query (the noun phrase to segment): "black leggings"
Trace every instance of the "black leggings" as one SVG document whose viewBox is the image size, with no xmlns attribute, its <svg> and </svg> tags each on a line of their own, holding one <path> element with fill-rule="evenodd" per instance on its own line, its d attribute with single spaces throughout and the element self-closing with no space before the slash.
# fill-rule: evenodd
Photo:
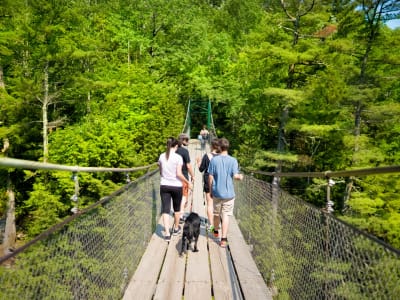
<svg viewBox="0 0 400 300">
<path fill-rule="evenodd" d="M 165 213 L 169 214 L 170 213 L 171 205 L 171 198 L 172 200 L 174 212 L 179 212 L 182 199 L 182 187 L 171 186 L 167 186 L 161 185 L 160 188 L 160 193 L 162 205 L 161 209 L 161 213 Z"/>
</svg>

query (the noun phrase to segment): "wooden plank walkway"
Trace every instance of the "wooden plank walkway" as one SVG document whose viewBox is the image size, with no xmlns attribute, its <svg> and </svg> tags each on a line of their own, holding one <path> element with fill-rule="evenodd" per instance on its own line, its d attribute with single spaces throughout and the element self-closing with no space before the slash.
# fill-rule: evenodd
<svg viewBox="0 0 400 300">
<path fill-rule="evenodd" d="M 218 245 L 218 241 L 210 234 L 206 233 L 205 222 L 201 226 L 201 232 L 198 243 L 199 252 L 188 251 L 186 255 L 179 256 L 181 245 L 181 235 L 173 236 L 169 243 L 164 241 L 162 232 L 163 228 L 161 218 L 136 271 L 131 280 L 125 292 L 123 300 L 138 299 L 143 300 L 150 299 L 169 299 L 173 300 L 184 299 L 217 299 L 272 299 L 271 293 L 262 278 L 241 233 L 236 221 L 232 216 L 228 236 L 229 248 L 222 248 Z M 189 150 L 195 173 L 195 181 L 192 200 L 192 211 L 198 213 L 203 220 L 207 220 L 203 194 L 202 175 L 199 171 L 196 164 L 196 157 L 204 155 L 197 140 L 190 140 Z M 191 210 L 189 205 L 186 214 Z"/>
</svg>

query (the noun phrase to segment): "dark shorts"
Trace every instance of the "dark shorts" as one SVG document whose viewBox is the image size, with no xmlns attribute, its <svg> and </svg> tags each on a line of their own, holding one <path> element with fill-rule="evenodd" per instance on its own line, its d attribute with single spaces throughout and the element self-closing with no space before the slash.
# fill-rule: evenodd
<svg viewBox="0 0 400 300">
<path fill-rule="evenodd" d="M 161 208 L 161 213 L 165 213 L 169 214 L 171 209 L 171 201 L 172 199 L 173 208 L 174 212 L 179 212 L 182 198 L 182 187 L 168 186 L 161 185 L 160 188 L 160 193 L 162 205 Z"/>
<path fill-rule="evenodd" d="M 203 191 L 206 193 L 210 193 L 210 191 L 208 181 L 206 182 L 204 182 Z"/>
<path fill-rule="evenodd" d="M 209 176 L 208 173 L 205 173 L 203 177 L 203 191 L 206 193 L 210 193 L 209 185 L 209 181 L 208 180 Z"/>
</svg>

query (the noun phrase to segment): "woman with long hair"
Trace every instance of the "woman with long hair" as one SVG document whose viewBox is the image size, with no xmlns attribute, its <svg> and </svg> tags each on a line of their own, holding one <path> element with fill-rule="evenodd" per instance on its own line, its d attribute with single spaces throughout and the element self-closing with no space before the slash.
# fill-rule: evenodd
<svg viewBox="0 0 400 300">
<path fill-rule="evenodd" d="M 197 163 L 200 172 L 203 172 L 203 191 L 205 194 L 207 205 L 207 214 L 209 226 L 208 229 L 211 232 L 213 232 L 215 228 L 214 228 L 213 205 L 213 200 L 210 193 L 209 184 L 209 180 L 208 167 L 212 158 L 220 153 L 220 149 L 219 140 L 215 138 L 211 142 L 211 152 L 203 155 L 202 159 L 198 158 Z M 215 229 L 218 230 L 218 228 Z"/>
<path fill-rule="evenodd" d="M 164 236 L 166 241 L 170 241 L 170 221 L 171 199 L 174 212 L 174 221 L 173 234 L 176 235 L 180 233 L 179 219 L 180 217 L 180 208 L 182 197 L 182 186 L 185 181 L 191 189 L 192 187 L 191 183 L 186 179 L 182 173 L 183 160 L 181 156 L 175 153 L 178 147 L 178 140 L 173 137 L 168 137 L 166 145 L 166 152 L 162 153 L 159 158 L 158 163 L 161 178 L 160 182 L 161 210 L 164 227 Z"/>
</svg>

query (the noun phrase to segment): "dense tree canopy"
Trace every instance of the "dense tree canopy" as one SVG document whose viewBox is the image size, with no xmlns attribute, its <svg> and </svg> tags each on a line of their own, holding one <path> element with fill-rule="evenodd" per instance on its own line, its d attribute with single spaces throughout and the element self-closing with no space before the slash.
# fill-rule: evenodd
<svg viewBox="0 0 400 300">
<path fill-rule="evenodd" d="M 220 136 L 226 136 L 232 143 L 234 152 L 243 167 L 256 170 L 309 171 L 339 170 L 400 164 L 400 29 L 387 28 L 385 21 L 399 17 L 400 5 L 394 0 L 345 1 L 249 0 L 245 1 L 231 0 L 211 1 L 207 0 L 65 1 L 31 1 L 13 0 L 0 3 L 0 140 L 3 156 L 84 166 L 133 167 L 152 164 L 163 149 L 166 137 L 178 134 L 182 129 L 188 99 L 212 99 L 214 122 Z M 336 214 L 400 248 L 400 182 L 399 175 L 337 178 L 340 183 L 332 191 Z M 18 229 L 32 236 L 70 214 L 73 185 L 69 174 L 1 170 L 4 191 L 11 186 L 15 192 Z M 123 183 L 123 176 L 108 174 L 86 174 L 81 177 L 82 206 L 92 203 Z M 281 186 L 317 206 L 324 206 L 325 188 L 321 182 L 308 179 L 282 179 Z M 0 200 L 0 215 L 6 216 L 8 198 L 2 193 Z"/>
</svg>

